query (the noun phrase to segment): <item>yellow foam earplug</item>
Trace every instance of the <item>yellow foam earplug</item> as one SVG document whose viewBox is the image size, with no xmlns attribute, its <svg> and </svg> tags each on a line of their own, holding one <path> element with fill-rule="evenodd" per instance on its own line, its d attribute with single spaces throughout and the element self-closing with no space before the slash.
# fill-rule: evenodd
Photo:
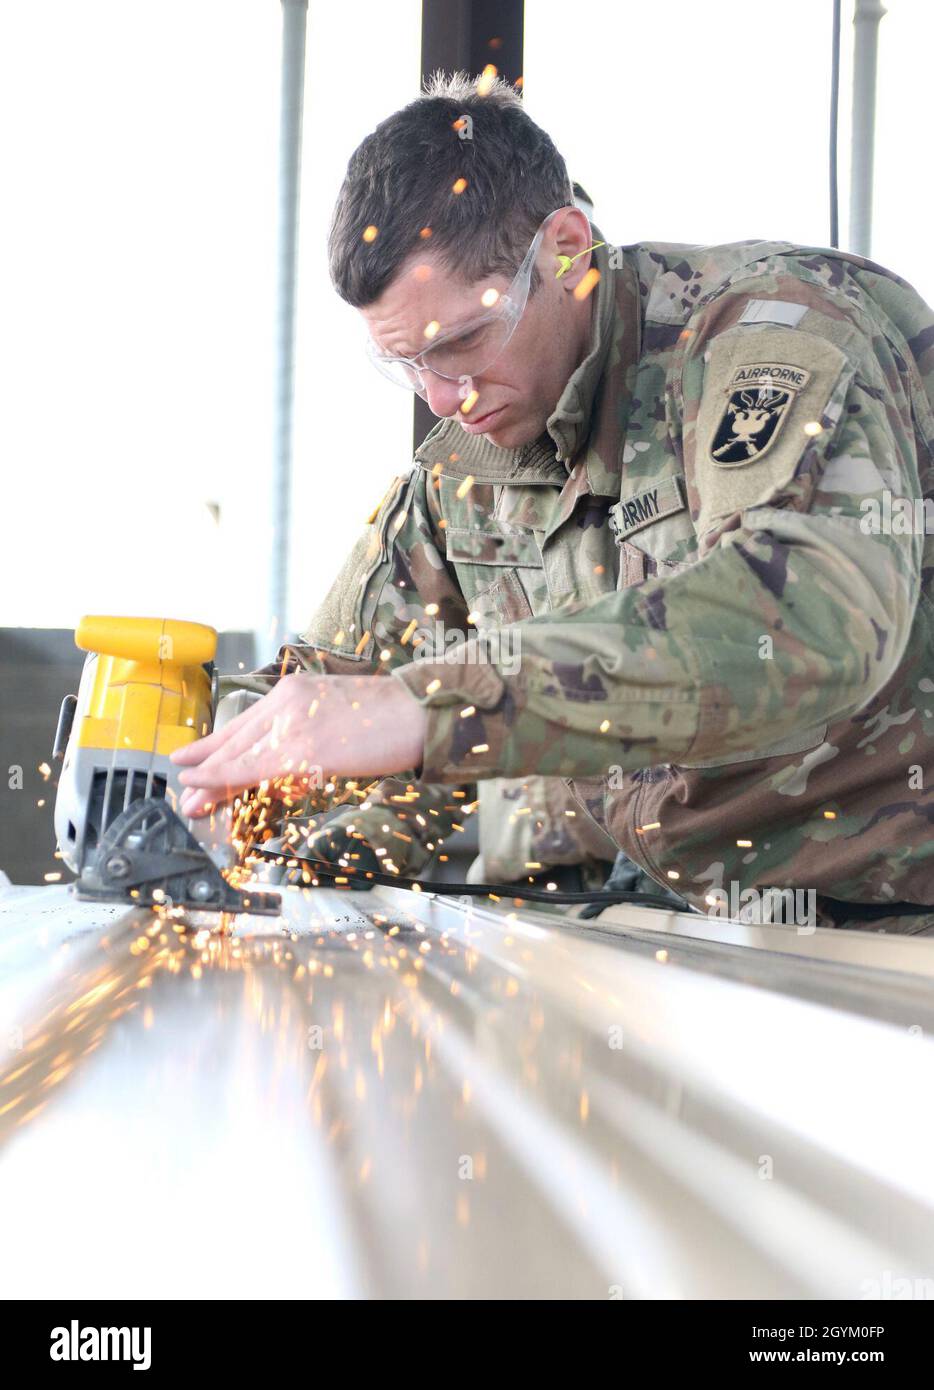
<svg viewBox="0 0 934 1390">
<path fill-rule="evenodd" d="M 601 241 L 592 245 L 573 257 L 569 257 L 563 254 L 558 254 L 556 258 L 559 263 L 559 268 L 556 272 L 555 278 L 560 278 L 569 271 L 574 261 L 584 254 L 606 244 L 607 243 Z"/>
</svg>

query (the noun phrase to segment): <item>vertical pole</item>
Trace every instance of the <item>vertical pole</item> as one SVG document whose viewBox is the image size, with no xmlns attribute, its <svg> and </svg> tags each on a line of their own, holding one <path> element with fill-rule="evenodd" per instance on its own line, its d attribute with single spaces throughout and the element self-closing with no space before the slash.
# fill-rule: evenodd
<svg viewBox="0 0 934 1390">
<path fill-rule="evenodd" d="M 523 74 L 524 0 L 423 0 L 422 9 L 421 66 L 423 79 L 439 69 L 449 74 L 462 69 L 472 76 L 479 76 L 488 64 L 495 66 L 499 75 L 514 84 Z M 414 448 L 418 447 L 437 420 L 423 400 L 416 396 L 414 414 Z"/>
<path fill-rule="evenodd" d="M 856 0 L 854 19 L 854 54 L 849 249 L 857 254 L 868 257 L 871 252 L 873 176 L 877 64 L 879 24 L 886 11 L 880 0 Z"/>
<path fill-rule="evenodd" d="M 307 0 L 281 0 L 283 17 L 279 159 L 278 258 L 276 304 L 274 425 L 271 503 L 270 569 L 265 631 L 259 634 L 257 659 L 261 662 L 273 654 L 287 631 L 289 603 L 291 479 L 292 463 L 296 295 Z"/>
<path fill-rule="evenodd" d="M 839 73 L 840 59 L 841 0 L 833 0 L 832 7 L 831 86 L 829 157 L 830 247 L 839 248 L 838 152 Z"/>
</svg>

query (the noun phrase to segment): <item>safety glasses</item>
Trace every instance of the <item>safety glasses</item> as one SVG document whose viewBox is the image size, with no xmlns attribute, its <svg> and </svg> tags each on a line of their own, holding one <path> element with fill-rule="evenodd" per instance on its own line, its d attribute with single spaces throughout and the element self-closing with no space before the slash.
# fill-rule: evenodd
<svg viewBox="0 0 934 1390">
<path fill-rule="evenodd" d="M 398 385 L 426 396 L 425 375 L 431 373 L 447 380 L 457 381 L 478 376 L 491 366 L 505 349 L 520 321 L 528 301 L 532 270 L 548 225 L 561 209 L 556 209 L 543 221 L 507 291 L 496 297 L 494 306 L 442 336 L 438 325 L 427 324 L 426 334 L 434 329 L 437 334 L 414 358 L 382 355 L 370 337 L 367 341 L 368 355 L 380 372 Z M 492 289 L 485 292 L 483 299 L 496 294 Z"/>
</svg>

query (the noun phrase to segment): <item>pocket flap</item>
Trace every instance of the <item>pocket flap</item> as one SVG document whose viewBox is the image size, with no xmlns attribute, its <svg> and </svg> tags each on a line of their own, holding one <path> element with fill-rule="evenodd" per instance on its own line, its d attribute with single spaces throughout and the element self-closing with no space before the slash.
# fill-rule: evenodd
<svg viewBox="0 0 934 1390">
<path fill-rule="evenodd" d="M 531 532 L 506 532 L 485 527 L 481 528 L 446 528 L 446 555 L 449 560 L 483 565 L 531 568 L 542 568 L 542 558 L 538 543 Z"/>
<path fill-rule="evenodd" d="M 793 734 L 778 742 L 757 750 L 711 759 L 693 762 L 681 762 L 677 765 L 689 770 L 723 767 L 746 762 L 761 761 L 769 758 L 796 754 L 812 750 L 824 742 L 828 726 L 826 723 L 817 728 L 812 728 Z"/>
</svg>

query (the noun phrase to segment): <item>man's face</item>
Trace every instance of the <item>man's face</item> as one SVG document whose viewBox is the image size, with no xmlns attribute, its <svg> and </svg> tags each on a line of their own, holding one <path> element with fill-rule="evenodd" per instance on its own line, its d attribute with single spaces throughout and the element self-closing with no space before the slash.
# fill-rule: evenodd
<svg viewBox="0 0 934 1390">
<path fill-rule="evenodd" d="M 559 227 L 548 228 L 536 262 L 542 281 L 528 299 L 523 316 L 504 350 L 491 365 L 469 379 L 476 398 L 466 396 L 465 384 L 424 371 L 428 406 L 438 417 L 456 417 L 466 433 L 481 434 L 498 447 L 515 448 L 539 438 L 568 379 L 587 351 L 592 304 L 574 299 L 573 288 L 586 268 L 586 256 L 575 264 L 574 274 L 555 279 L 558 250 L 570 255 L 589 245 L 589 225 L 581 213 L 571 208 Z M 435 339 L 451 333 L 484 313 L 494 291 L 504 294 L 510 286 L 507 277 L 494 275 L 470 285 L 439 264 L 428 252 L 412 255 L 376 302 L 361 310 L 374 343 L 383 355 L 414 357 Z"/>
</svg>

